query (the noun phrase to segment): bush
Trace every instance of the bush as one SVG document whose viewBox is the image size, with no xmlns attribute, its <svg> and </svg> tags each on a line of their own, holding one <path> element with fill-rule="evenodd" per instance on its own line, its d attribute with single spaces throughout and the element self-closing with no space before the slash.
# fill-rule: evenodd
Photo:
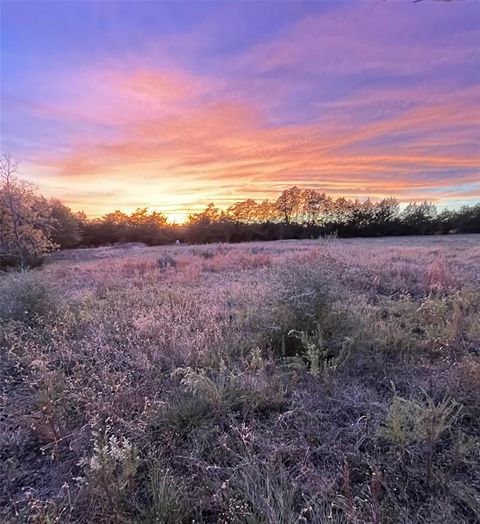
<svg viewBox="0 0 480 524">
<path fill-rule="evenodd" d="M 33 272 L 23 272 L 19 273 L 12 273 L 4 277 L 0 281 L 0 321 L 18 321 L 30 326 L 35 325 L 41 317 L 52 315 L 58 310 L 58 298 L 53 292 L 51 287 L 45 283 L 45 279 L 41 273 Z"/>
</svg>

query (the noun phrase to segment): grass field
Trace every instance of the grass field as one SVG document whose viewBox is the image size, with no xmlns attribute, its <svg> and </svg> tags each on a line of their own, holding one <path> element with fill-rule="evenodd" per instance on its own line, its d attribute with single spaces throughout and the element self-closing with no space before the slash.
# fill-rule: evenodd
<svg viewBox="0 0 480 524">
<path fill-rule="evenodd" d="M 480 503 L 480 236 L 460 236 L 270 242 L 229 245 L 148 247 L 132 246 L 58 252 L 41 269 L 0 276 L 1 409 L 0 426 L 0 519 L 6 522 L 219 523 L 478 523 Z"/>
</svg>

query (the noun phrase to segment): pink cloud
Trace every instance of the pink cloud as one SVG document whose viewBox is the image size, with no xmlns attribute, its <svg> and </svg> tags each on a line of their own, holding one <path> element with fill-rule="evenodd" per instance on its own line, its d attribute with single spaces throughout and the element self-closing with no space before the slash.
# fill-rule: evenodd
<svg viewBox="0 0 480 524">
<path fill-rule="evenodd" d="M 442 41 L 435 38 L 437 27 L 451 23 L 456 13 L 443 7 L 429 7 L 427 13 L 424 6 L 375 4 L 358 2 L 354 7 L 347 3 L 337 9 L 318 15 L 306 17 L 288 29 L 281 37 L 269 42 L 259 44 L 239 58 L 237 66 L 247 69 L 266 72 L 281 68 L 291 68 L 295 70 L 315 71 L 324 74 L 350 75 L 361 71 L 376 70 L 385 73 L 400 73 L 410 75 L 423 72 L 444 65 L 478 61 L 477 52 L 480 30 L 462 32 Z"/>
</svg>

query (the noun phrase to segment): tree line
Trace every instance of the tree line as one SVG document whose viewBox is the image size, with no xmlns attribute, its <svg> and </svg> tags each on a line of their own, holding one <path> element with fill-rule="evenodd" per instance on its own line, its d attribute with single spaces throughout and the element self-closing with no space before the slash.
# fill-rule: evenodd
<svg viewBox="0 0 480 524">
<path fill-rule="evenodd" d="M 341 237 L 465 233 L 480 233 L 480 203 L 454 210 L 439 210 L 431 202 L 411 203 L 402 208 L 396 198 L 385 198 L 379 201 L 364 201 L 332 197 L 313 189 L 289 188 L 283 191 L 276 200 L 265 200 L 258 202 L 252 199 L 237 202 L 225 210 L 221 210 L 211 203 L 202 212 L 190 214 L 185 224 L 170 224 L 163 213 L 141 208 L 130 214 L 117 210 L 100 218 L 90 219 L 82 212 L 75 213 L 57 199 L 47 199 L 38 193 L 32 185 L 18 178 L 17 173 L 18 163 L 5 155 L 0 161 L 1 186 L 0 191 L 0 266 L 16 265 L 25 266 L 37 263 L 45 253 L 57 249 L 105 245 L 117 243 L 140 242 L 150 245 L 168 244 L 177 241 L 190 243 L 235 242 L 258 240 L 301 239 L 332 235 Z"/>
</svg>

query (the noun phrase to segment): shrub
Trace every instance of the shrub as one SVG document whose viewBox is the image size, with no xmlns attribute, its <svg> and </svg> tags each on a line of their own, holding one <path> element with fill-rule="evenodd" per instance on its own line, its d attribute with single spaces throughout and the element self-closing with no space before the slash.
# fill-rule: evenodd
<svg viewBox="0 0 480 524">
<path fill-rule="evenodd" d="M 458 419 L 461 407 L 457 402 L 448 397 L 437 403 L 431 398 L 427 396 L 423 402 L 410 399 L 405 399 L 396 395 L 391 401 L 386 418 L 380 430 L 380 435 L 393 443 L 402 447 L 417 442 L 424 442 L 430 439 L 434 444 L 445 431 L 452 428 Z"/>
<path fill-rule="evenodd" d="M 437 403 L 428 395 L 423 402 L 409 400 L 395 396 L 390 404 L 387 416 L 380 429 L 380 436 L 399 446 L 403 451 L 409 444 L 422 443 L 426 446 L 426 472 L 427 482 L 431 479 L 435 446 L 443 433 L 453 428 L 458 420 L 462 406 L 450 397 L 446 397 Z"/>
<path fill-rule="evenodd" d="M 208 397 L 204 396 L 185 394 L 180 394 L 168 402 L 161 406 L 157 413 L 153 415 L 150 430 L 155 434 L 158 432 L 173 432 L 174 434 L 183 435 L 213 420 L 218 414 Z"/>
<path fill-rule="evenodd" d="M 53 290 L 51 285 L 47 284 L 45 278 L 42 273 L 32 272 L 23 272 L 19 273 L 12 273 L 4 277 L 0 281 L 0 321 L 19 321 L 31 326 L 35 325 L 41 317 L 52 316 L 58 309 L 58 298 Z"/>
<path fill-rule="evenodd" d="M 230 411 L 240 411 L 244 413 L 250 411 L 262 411 L 266 409 L 279 409 L 285 402 L 286 390 L 280 381 L 265 380 L 264 374 L 252 375 L 245 373 L 233 372 L 228 369 L 222 360 L 218 370 L 208 369 L 193 370 L 192 368 L 178 368 L 174 374 L 181 377 L 181 383 L 194 398 L 198 399 L 201 405 L 209 406 L 211 412 L 224 413 Z"/>
<path fill-rule="evenodd" d="M 164 271 L 169 268 L 171 268 L 175 269 L 177 265 L 175 258 L 168 254 L 164 254 L 163 256 L 158 259 L 158 265 L 162 271 Z"/>
<path fill-rule="evenodd" d="M 131 510 L 135 479 L 140 462 L 137 448 L 125 437 L 119 438 L 106 432 L 95 432 L 94 437 L 93 455 L 89 458 L 83 458 L 78 465 L 84 466 L 84 477 L 77 479 L 86 485 L 89 494 L 98 512 L 96 516 L 97 521 L 109 521 L 110 516 L 116 521 L 120 520 Z"/>
<path fill-rule="evenodd" d="M 345 337 L 344 341 L 337 352 L 326 344 L 325 338 L 322 330 L 317 322 L 316 330 L 311 334 L 303 331 L 290 330 L 289 335 L 299 340 L 304 351 L 304 356 L 307 360 L 308 370 L 313 376 L 327 375 L 344 366 L 350 355 L 350 347 L 353 340 L 349 337 Z"/>
</svg>

